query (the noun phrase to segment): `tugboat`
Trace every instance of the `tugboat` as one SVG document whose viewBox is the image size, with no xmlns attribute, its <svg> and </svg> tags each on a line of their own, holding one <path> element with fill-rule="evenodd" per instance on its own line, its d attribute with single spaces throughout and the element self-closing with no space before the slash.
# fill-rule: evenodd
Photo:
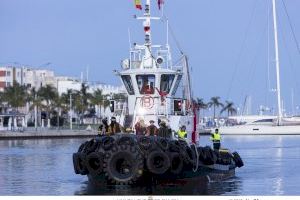
<svg viewBox="0 0 300 200">
<path fill-rule="evenodd" d="M 145 40 L 143 45 L 134 44 L 130 51 L 130 58 L 123 60 L 121 65 L 122 69 L 114 73 L 120 77 L 128 93 L 128 103 L 118 120 L 125 127 L 130 127 L 133 131 L 119 134 L 99 136 L 80 145 L 78 152 L 73 154 L 74 173 L 88 176 L 89 182 L 95 185 L 128 185 L 152 183 L 167 184 L 183 184 L 188 181 L 201 181 L 222 180 L 234 176 L 236 167 L 243 167 L 243 162 L 238 153 L 224 149 L 214 150 L 208 146 L 204 147 L 199 146 L 199 135 L 197 131 L 197 110 L 193 102 L 187 57 L 183 54 L 178 62 L 174 64 L 172 58 L 168 41 L 165 47 L 161 45 L 152 45 L 151 34 L 151 21 L 161 19 L 157 17 L 151 17 L 150 10 L 151 0 L 146 0 L 143 16 L 135 18 L 143 21 L 143 27 L 145 35 Z M 167 124 L 170 131 L 170 137 L 135 135 L 135 124 L 141 120 L 147 122 L 154 121 L 157 127 L 161 121 Z M 187 135 L 186 139 L 177 139 L 175 131 L 184 125 L 186 126 Z M 141 9 L 141 4 L 135 6 Z"/>
</svg>

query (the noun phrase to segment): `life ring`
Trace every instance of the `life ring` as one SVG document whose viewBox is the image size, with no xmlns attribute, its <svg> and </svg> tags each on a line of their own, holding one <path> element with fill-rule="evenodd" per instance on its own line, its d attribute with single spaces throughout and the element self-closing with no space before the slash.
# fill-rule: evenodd
<svg viewBox="0 0 300 200">
<path fill-rule="evenodd" d="M 104 169 L 105 175 L 107 178 L 111 183 L 120 184 L 131 184 L 139 179 L 143 173 L 144 164 L 144 160 L 141 154 L 137 149 L 134 154 L 131 150 L 131 148 L 129 145 L 125 145 L 125 147 L 123 150 L 119 149 L 115 152 L 111 154 L 108 158 L 104 159 L 104 164 L 105 162 Z"/>
<path fill-rule="evenodd" d="M 152 97 L 149 95 L 145 95 L 141 98 L 140 103 L 141 107 L 145 108 L 146 109 L 151 109 L 154 105 L 154 101 L 153 97 Z"/>
<path fill-rule="evenodd" d="M 184 165 L 184 162 L 182 158 L 179 153 L 176 153 L 172 152 L 174 153 L 169 153 L 170 161 L 170 172 L 173 174 L 177 175 L 181 173 Z"/>
<path fill-rule="evenodd" d="M 98 152 L 93 152 L 89 154 L 86 159 L 86 164 L 87 170 L 88 170 L 90 174 L 95 175 L 100 175 L 102 173 L 103 169 L 103 154 Z"/>
<path fill-rule="evenodd" d="M 155 150 L 148 155 L 146 162 L 147 166 L 147 167 L 150 172 L 154 174 L 160 175 L 165 173 L 169 168 L 170 166 L 170 160 L 167 154 L 161 151 Z"/>
<path fill-rule="evenodd" d="M 241 158 L 237 152 L 233 152 L 233 154 L 232 152 L 233 158 L 236 164 L 236 166 L 240 168 L 240 167 L 244 166 L 244 164 Z"/>
</svg>

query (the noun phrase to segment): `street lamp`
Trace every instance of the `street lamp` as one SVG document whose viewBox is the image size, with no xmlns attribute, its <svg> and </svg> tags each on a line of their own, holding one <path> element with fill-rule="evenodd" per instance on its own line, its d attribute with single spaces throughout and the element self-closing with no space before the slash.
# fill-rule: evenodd
<svg viewBox="0 0 300 200">
<path fill-rule="evenodd" d="M 72 92 L 70 92 L 70 112 L 69 110 L 70 114 L 70 130 L 72 130 Z"/>
</svg>

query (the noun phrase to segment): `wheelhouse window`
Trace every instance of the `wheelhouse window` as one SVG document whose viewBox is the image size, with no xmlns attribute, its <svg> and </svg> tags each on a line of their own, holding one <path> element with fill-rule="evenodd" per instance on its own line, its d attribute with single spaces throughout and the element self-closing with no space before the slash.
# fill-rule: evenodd
<svg viewBox="0 0 300 200">
<path fill-rule="evenodd" d="M 121 77 L 123 81 L 125 87 L 129 95 L 134 95 L 134 90 L 130 75 L 122 75 Z"/>
<path fill-rule="evenodd" d="M 136 76 L 138 88 L 140 92 L 140 94 L 154 94 L 155 88 L 155 75 L 138 75 Z"/>
<path fill-rule="evenodd" d="M 175 95 L 176 93 L 182 78 L 182 75 L 178 75 L 178 76 L 175 83 L 174 88 L 172 92 L 172 95 Z"/>
<path fill-rule="evenodd" d="M 171 89 L 172 85 L 172 84 L 174 80 L 175 75 L 171 74 L 164 74 L 162 75 L 161 76 L 160 91 L 162 92 L 169 93 Z"/>
</svg>

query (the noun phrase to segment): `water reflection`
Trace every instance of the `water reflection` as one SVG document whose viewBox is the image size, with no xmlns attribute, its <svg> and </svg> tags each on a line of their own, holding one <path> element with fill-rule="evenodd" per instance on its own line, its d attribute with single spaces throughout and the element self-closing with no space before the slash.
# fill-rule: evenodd
<svg viewBox="0 0 300 200">
<path fill-rule="evenodd" d="M 93 185 L 88 182 L 84 182 L 79 190 L 74 193 L 76 195 L 215 195 L 238 194 L 239 188 L 240 184 L 241 184 L 240 180 L 236 177 L 235 177 L 223 182 L 202 183 L 196 182 L 191 182 L 184 185 L 170 185 L 166 186 L 166 185 L 162 186 L 158 185 L 150 185 L 141 187 L 137 186 L 127 186 L 121 185 L 104 187 L 98 186 Z"/>
<path fill-rule="evenodd" d="M 230 149 L 237 150 L 243 159 L 245 164 L 243 168 L 236 170 L 236 177 L 223 182 L 214 182 L 207 184 L 203 184 L 192 182 L 185 185 L 179 185 L 165 186 L 153 185 L 146 187 L 128 187 L 120 186 L 96 188 L 88 184 L 87 177 L 74 174 L 72 162 L 72 153 L 76 151 L 81 143 L 88 139 L 50 139 L 28 140 L 0 140 L 0 195 L 111 195 L 299 195 L 299 181 L 300 177 L 298 170 L 300 167 L 300 136 L 223 136 L 222 146 Z M 212 145 L 208 137 L 201 137 L 201 145 Z"/>
</svg>

